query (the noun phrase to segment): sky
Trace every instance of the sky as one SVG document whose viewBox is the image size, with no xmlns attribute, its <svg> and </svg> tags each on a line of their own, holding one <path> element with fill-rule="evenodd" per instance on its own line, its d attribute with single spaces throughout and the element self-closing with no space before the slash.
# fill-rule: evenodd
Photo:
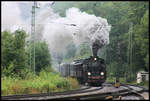
<svg viewBox="0 0 150 101">
<path fill-rule="evenodd" d="M 10 1 L 5 2 L 7 1 L 2 1 L 2 8 L 1 6 L 2 10 L 1 9 L 2 13 L 1 19 L 2 23 L 2 31 L 6 29 L 8 29 L 12 31 L 12 32 L 18 28 L 22 28 L 29 32 L 31 28 L 30 29 L 31 25 L 30 27 L 31 19 L 31 13 L 33 2 L 29 1 L 28 2 L 26 1 L 21 2 L 15 1 L 11 2 L 13 1 L 10 2 Z M 40 3 L 40 7 L 42 8 L 46 5 L 52 3 L 52 1 L 49 2 L 38 2 L 38 4 Z M 37 8 L 37 12 L 39 11 Z"/>
</svg>

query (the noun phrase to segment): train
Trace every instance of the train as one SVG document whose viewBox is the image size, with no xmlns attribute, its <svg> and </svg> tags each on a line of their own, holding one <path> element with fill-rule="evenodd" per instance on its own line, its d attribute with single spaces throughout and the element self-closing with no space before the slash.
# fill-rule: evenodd
<svg viewBox="0 0 150 101">
<path fill-rule="evenodd" d="M 84 59 L 74 60 L 73 62 L 69 63 L 61 63 L 59 67 L 59 71 L 61 75 L 65 77 L 70 76 L 74 78 L 78 78 L 76 79 L 80 82 L 78 83 L 84 84 L 93 85 L 97 84 L 95 85 L 102 85 L 102 83 L 104 83 L 106 79 L 106 65 L 104 59 L 98 57 L 97 52 L 98 52 L 98 48 L 100 47 L 98 44 L 94 43 L 92 47 L 93 52 L 93 56 L 91 56 L 88 58 Z"/>
<path fill-rule="evenodd" d="M 81 59 L 72 61 L 74 62 L 68 63 L 64 63 L 60 64 L 60 70 L 59 70 L 61 75 L 65 77 L 70 76 L 74 78 L 78 78 L 76 79 L 80 82 L 78 83 L 84 84 L 93 85 L 97 84 L 95 85 L 100 85 L 105 82 L 106 78 L 106 66 L 104 60 L 104 59 L 97 57 L 99 56 L 95 57 L 92 56 L 86 59 Z"/>
</svg>

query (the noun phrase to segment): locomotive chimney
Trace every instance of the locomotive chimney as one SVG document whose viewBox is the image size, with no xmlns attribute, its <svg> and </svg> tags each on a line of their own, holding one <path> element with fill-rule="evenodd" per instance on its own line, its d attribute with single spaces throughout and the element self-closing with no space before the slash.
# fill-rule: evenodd
<svg viewBox="0 0 150 101">
<path fill-rule="evenodd" d="M 93 57 L 97 57 L 97 54 L 100 47 L 99 46 L 97 43 L 98 42 L 94 42 L 92 46 L 93 56 Z"/>
</svg>

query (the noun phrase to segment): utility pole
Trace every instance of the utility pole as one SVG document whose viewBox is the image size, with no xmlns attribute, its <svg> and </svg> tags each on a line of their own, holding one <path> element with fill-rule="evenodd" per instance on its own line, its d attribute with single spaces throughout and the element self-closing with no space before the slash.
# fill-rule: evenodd
<svg viewBox="0 0 150 101">
<path fill-rule="evenodd" d="M 127 71 L 129 71 L 129 77 L 131 80 L 132 70 L 133 72 L 132 67 L 132 35 L 133 27 L 133 23 L 130 23 L 130 29 L 129 34 L 129 38 L 128 51 L 128 65 L 129 67 Z"/>
<path fill-rule="evenodd" d="M 132 46 L 133 48 L 132 39 L 132 35 L 133 27 L 133 23 L 130 23 L 130 29 L 131 27 L 130 36 L 130 45 L 131 43 L 130 48 L 130 65 L 131 71 L 131 75 L 132 77 L 133 68 L 132 65 L 133 67 L 132 63 L 132 59 L 133 61 L 132 56 Z"/>
<path fill-rule="evenodd" d="M 32 13 L 31 26 L 31 30 L 30 43 L 30 62 L 31 72 L 32 70 L 35 74 L 35 14 L 36 8 L 41 8 L 39 7 L 38 6 L 36 1 L 34 1 L 32 8 Z M 52 6 L 55 2 L 54 0 L 50 6 Z"/>
<path fill-rule="evenodd" d="M 121 56 L 120 51 L 120 41 L 119 36 L 118 34 L 117 47 L 117 52 L 118 60 L 118 64 L 117 69 L 120 70 L 121 68 L 121 58 L 120 54 Z M 119 75 L 120 71 L 119 70 L 116 74 L 116 79 L 115 83 L 119 82 Z"/>
<path fill-rule="evenodd" d="M 31 26 L 31 36 L 30 43 L 31 41 L 30 46 L 30 65 L 31 69 L 35 74 L 35 9 L 38 8 L 37 5 L 36 1 L 34 1 L 34 5 L 32 7 L 32 13 Z"/>
</svg>

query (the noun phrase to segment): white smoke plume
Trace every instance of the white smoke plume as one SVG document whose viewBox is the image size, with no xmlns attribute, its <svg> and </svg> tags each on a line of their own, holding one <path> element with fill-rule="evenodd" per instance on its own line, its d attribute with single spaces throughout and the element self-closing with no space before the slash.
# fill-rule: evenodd
<svg viewBox="0 0 150 101">
<path fill-rule="evenodd" d="M 76 45 L 82 44 L 84 42 L 89 43 L 91 46 L 96 40 L 100 46 L 103 46 L 109 43 L 109 34 L 111 27 L 105 18 L 97 17 L 95 15 L 91 15 L 85 12 L 81 12 L 78 8 L 71 8 L 66 11 L 66 17 L 62 17 L 57 14 L 53 12 L 52 8 L 49 7 L 51 6 L 46 7 L 47 3 L 45 2 L 46 3 L 41 3 L 41 6 L 38 11 L 37 9 L 35 22 L 36 26 L 36 39 L 39 40 L 46 40 L 47 43 L 50 49 L 50 52 L 62 53 L 62 55 L 65 51 L 67 45 L 73 42 Z M 31 17 L 24 21 L 21 17 L 21 11 L 18 5 L 19 2 L 2 2 L 2 19 L 1 17 L 2 23 L 2 31 L 5 29 L 10 29 L 12 32 L 20 27 L 28 32 L 31 32 Z M 32 10 L 28 11 L 31 12 L 31 11 Z"/>
<path fill-rule="evenodd" d="M 50 7 L 45 9 L 45 7 L 42 7 L 40 5 L 40 10 L 37 15 L 35 21 L 36 33 L 35 31 L 36 35 L 36 39 L 35 37 L 36 40 L 41 40 L 42 38 L 45 25 L 46 24 L 47 24 L 49 19 L 51 19 L 51 20 L 58 16 L 57 14 L 53 13 L 52 9 Z M 44 4 L 42 5 L 44 6 Z"/>
<path fill-rule="evenodd" d="M 92 45 L 93 42 L 97 41 L 100 46 L 104 46 L 104 45 L 109 43 L 109 37 L 110 25 L 108 24 L 106 19 L 99 17 L 94 16 L 96 15 L 91 15 L 85 12 L 81 12 L 78 8 L 71 8 L 66 11 L 66 17 L 57 17 L 53 19 L 49 19 L 46 21 L 47 23 L 44 28 L 43 35 L 44 38 L 48 43 L 51 50 L 59 53 L 63 53 L 64 52 L 66 47 L 69 43 L 73 42 L 77 45 L 78 45 L 84 42 L 88 43 Z M 71 26 L 68 24 L 74 24 L 77 26 Z"/>
</svg>

